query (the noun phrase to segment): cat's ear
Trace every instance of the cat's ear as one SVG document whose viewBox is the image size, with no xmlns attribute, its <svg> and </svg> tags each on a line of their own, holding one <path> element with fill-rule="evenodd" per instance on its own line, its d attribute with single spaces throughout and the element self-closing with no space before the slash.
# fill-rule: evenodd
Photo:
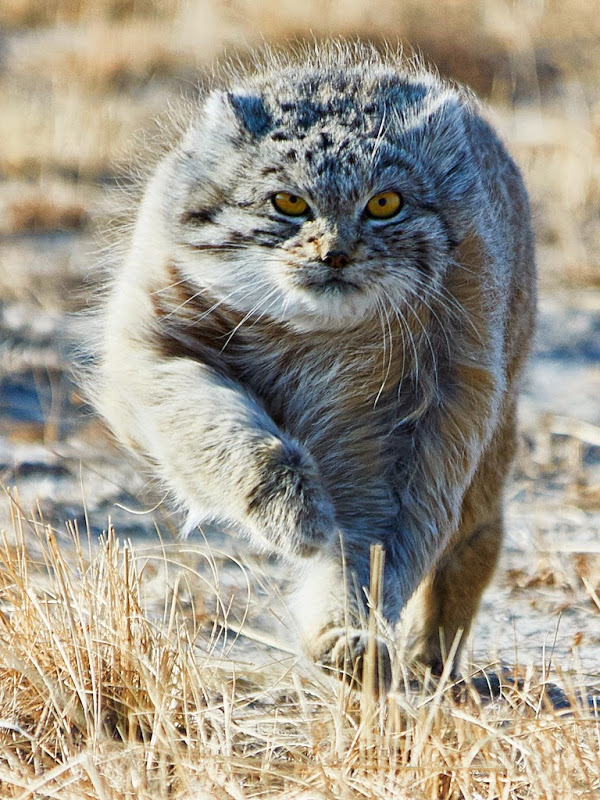
<svg viewBox="0 0 600 800">
<path fill-rule="evenodd" d="M 211 123 L 219 123 L 232 126 L 237 129 L 241 129 L 255 138 L 262 138 L 272 127 L 272 119 L 260 95 L 243 92 L 231 92 L 213 91 L 208 97 L 205 104 L 203 116 L 206 124 L 211 127 Z"/>
<path fill-rule="evenodd" d="M 452 92 L 445 96 L 437 97 L 414 131 L 418 140 L 418 150 L 425 158 L 425 165 L 435 185 L 435 191 L 442 205 L 448 209 L 457 236 L 460 240 L 472 224 L 474 215 L 479 209 L 472 207 L 473 199 L 481 196 L 479 185 L 479 171 L 474 158 L 468 128 L 471 112 L 460 97 Z"/>
<path fill-rule="evenodd" d="M 272 128 L 273 124 L 272 118 L 265 106 L 262 98 L 258 95 L 227 92 L 227 99 L 237 118 L 247 131 L 256 137 L 262 137 Z"/>
<path fill-rule="evenodd" d="M 431 111 L 423 131 L 424 135 L 423 148 L 431 163 L 435 165 L 439 189 L 450 195 L 472 191 L 474 187 L 472 183 L 476 174 L 466 126 L 466 117 L 469 112 L 457 97 L 451 96 L 442 99 Z"/>
</svg>

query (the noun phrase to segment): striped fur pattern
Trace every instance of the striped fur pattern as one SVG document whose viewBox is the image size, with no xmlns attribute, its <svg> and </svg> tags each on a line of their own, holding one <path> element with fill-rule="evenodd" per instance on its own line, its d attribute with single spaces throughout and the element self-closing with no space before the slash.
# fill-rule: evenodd
<svg viewBox="0 0 600 800">
<path fill-rule="evenodd" d="M 228 520 L 267 551 L 281 554 L 296 564 L 299 585 L 293 602 L 303 645 L 322 664 L 339 667 L 341 651 L 356 664 L 364 651 L 363 625 L 370 545 L 380 542 L 386 551 L 382 615 L 392 629 L 416 588 L 421 584 L 422 608 L 419 655 L 436 669 L 456 635 L 468 630 L 480 596 L 493 571 L 502 537 L 502 492 L 514 450 L 516 395 L 534 324 L 535 276 L 528 203 L 520 174 L 473 98 L 421 67 L 362 47 L 335 44 L 288 56 L 270 53 L 254 68 L 236 75 L 206 96 L 190 129 L 158 166 L 147 187 L 130 246 L 106 304 L 103 352 L 96 402 L 119 438 L 147 459 L 190 517 L 190 527 L 206 519 Z M 365 210 L 370 198 L 388 190 L 400 194 L 402 209 L 390 219 L 370 218 Z M 279 212 L 271 198 L 283 191 L 305 199 L 309 213 L 294 218 Z M 343 267 L 327 257 L 333 252 L 345 254 Z"/>
</svg>

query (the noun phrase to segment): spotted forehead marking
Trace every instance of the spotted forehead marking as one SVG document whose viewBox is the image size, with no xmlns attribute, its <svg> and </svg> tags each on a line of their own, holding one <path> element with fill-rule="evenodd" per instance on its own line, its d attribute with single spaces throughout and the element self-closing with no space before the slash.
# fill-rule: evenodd
<svg viewBox="0 0 600 800">
<path fill-rule="evenodd" d="M 288 75 L 283 75 L 272 85 L 257 86 L 259 92 L 264 95 L 271 108 L 274 123 L 271 135 L 275 140 L 286 140 L 292 128 L 297 138 L 332 121 L 339 127 L 355 131 L 359 128 L 365 136 L 378 135 L 383 116 L 393 108 L 402 116 L 403 110 L 414 109 L 422 103 L 428 91 L 425 85 L 394 74 L 380 76 L 350 75 L 337 72 L 324 75 L 315 73 L 301 77 Z"/>
<path fill-rule="evenodd" d="M 282 184 L 306 193 L 321 208 L 334 215 L 353 212 L 353 203 L 364 200 L 369 192 L 379 190 L 378 176 L 387 165 L 396 164 L 404 148 L 401 140 L 403 131 L 414 126 L 414 119 L 420 116 L 435 88 L 424 79 L 384 69 L 367 70 L 362 66 L 356 69 L 282 71 L 278 73 L 258 74 L 231 91 L 247 98 L 256 98 L 269 121 L 269 129 L 255 139 L 253 170 L 276 186 L 278 175 Z"/>
</svg>

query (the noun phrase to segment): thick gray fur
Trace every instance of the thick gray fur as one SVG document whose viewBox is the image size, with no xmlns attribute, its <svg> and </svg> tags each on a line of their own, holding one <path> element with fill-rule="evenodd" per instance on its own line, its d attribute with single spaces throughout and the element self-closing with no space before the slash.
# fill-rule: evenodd
<svg viewBox="0 0 600 800">
<path fill-rule="evenodd" d="M 344 637 L 343 625 L 361 629 L 372 543 L 385 547 L 384 617 L 392 626 L 421 581 L 462 558 L 455 554 L 493 528 L 494 541 L 502 539 L 499 501 L 512 451 L 516 387 L 533 325 L 533 250 L 527 199 L 518 171 L 472 97 L 419 65 L 363 47 L 335 44 L 290 56 L 268 53 L 255 69 L 235 74 L 203 100 L 195 122 L 157 169 L 146 190 L 128 254 L 108 298 L 100 383 L 95 400 L 119 438 L 145 457 L 190 516 L 190 526 L 207 519 L 228 520 L 266 550 L 281 553 L 298 565 L 299 587 L 293 606 L 307 650 L 325 663 Z M 392 189 L 404 198 L 400 214 L 388 220 L 370 219 L 364 211 L 371 196 Z M 274 208 L 271 197 L 282 190 L 305 198 L 311 210 L 309 218 L 287 218 Z M 426 659 L 439 659 L 439 626 L 449 637 L 453 629 L 434 614 L 424 630 Z M 498 461 L 497 491 L 488 497 L 476 476 Z M 330 252 L 348 253 L 351 262 L 340 271 L 327 262 Z M 496 455 L 507 440 L 508 456 Z"/>
</svg>

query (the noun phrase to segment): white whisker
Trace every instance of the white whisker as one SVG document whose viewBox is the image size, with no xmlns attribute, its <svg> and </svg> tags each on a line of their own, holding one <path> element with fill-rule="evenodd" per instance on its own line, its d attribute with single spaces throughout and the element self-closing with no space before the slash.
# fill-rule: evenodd
<svg viewBox="0 0 600 800">
<path fill-rule="evenodd" d="M 414 360 L 415 382 L 418 384 L 419 378 L 419 360 L 418 351 L 414 336 L 402 311 L 394 300 L 386 290 L 382 289 L 383 292 L 389 303 L 392 310 L 395 315 L 398 322 L 401 326 L 401 329 L 405 331 L 407 335 L 413 352 Z M 405 353 L 403 350 L 403 357 L 405 357 Z M 402 374 L 406 374 L 404 369 Z"/>
<path fill-rule="evenodd" d="M 278 293 L 278 289 L 274 288 L 265 296 L 258 301 L 245 315 L 238 323 L 229 334 L 227 339 L 221 349 L 221 352 L 223 352 L 232 339 L 235 334 L 250 317 L 268 300 Z"/>
<path fill-rule="evenodd" d="M 391 371 L 393 355 L 393 334 L 387 310 L 380 299 L 376 297 L 376 305 L 377 311 L 381 325 L 383 345 L 383 376 L 381 384 L 374 401 L 373 407 L 375 408 L 384 390 Z M 389 350 L 386 346 L 386 328 L 384 325 L 383 315 L 385 318 L 389 340 Z M 385 366 L 386 362 L 386 354 L 387 356 L 387 367 Z M 380 309 L 383 314 L 380 313 Z"/>
</svg>

